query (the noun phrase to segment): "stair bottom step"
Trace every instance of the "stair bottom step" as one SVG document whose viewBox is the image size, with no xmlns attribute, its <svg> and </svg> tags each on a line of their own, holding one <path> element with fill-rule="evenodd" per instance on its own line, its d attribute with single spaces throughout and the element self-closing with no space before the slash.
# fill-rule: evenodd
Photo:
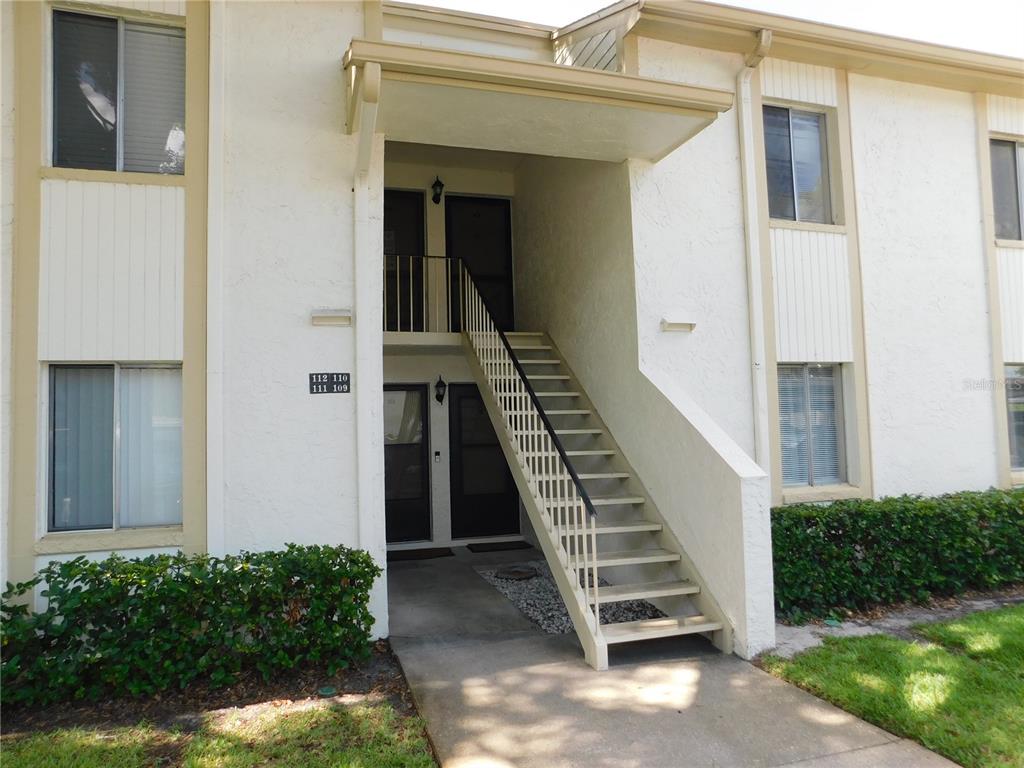
<svg viewBox="0 0 1024 768">
<path fill-rule="evenodd" d="M 683 617 L 668 617 L 602 625 L 602 631 L 605 641 L 609 644 L 613 644 L 666 637 L 708 632 L 722 629 L 722 623 L 710 620 L 702 615 Z"/>
</svg>

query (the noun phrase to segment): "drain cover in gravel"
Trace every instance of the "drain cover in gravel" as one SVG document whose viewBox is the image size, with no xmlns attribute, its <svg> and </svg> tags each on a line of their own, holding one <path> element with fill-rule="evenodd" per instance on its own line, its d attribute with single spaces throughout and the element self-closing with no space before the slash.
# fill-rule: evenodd
<svg viewBox="0 0 1024 768">
<path fill-rule="evenodd" d="M 538 573 L 536 567 L 521 565 L 502 568 L 494 572 L 494 577 L 498 579 L 521 581 L 537 577 Z"/>
</svg>

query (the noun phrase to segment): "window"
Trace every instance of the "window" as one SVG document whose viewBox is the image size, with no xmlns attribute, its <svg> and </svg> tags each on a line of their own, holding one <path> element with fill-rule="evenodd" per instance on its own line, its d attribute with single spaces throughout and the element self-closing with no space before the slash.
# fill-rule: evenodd
<svg viewBox="0 0 1024 768">
<path fill-rule="evenodd" d="M 832 216 L 825 114 L 765 105 L 763 113 L 770 217 L 779 219 L 830 224 L 834 222 Z"/>
<path fill-rule="evenodd" d="M 1021 240 L 1024 227 L 1024 202 L 1021 198 L 1021 192 L 1024 187 L 1024 145 L 1010 141 L 993 139 L 990 143 L 990 150 L 993 191 L 994 212 L 996 237 L 1002 239 Z"/>
<path fill-rule="evenodd" d="M 1024 469 L 1024 364 L 1005 366 L 1005 383 L 1010 439 L 1011 467 L 1015 469 Z"/>
<path fill-rule="evenodd" d="M 179 368 L 102 365 L 50 366 L 50 453 L 49 530 L 54 531 L 181 524 L 182 416 L 181 373 Z"/>
<path fill-rule="evenodd" d="M 59 167 L 179 174 L 184 172 L 185 134 L 185 37 L 181 28 L 131 22 L 116 18 L 55 11 L 53 17 L 53 164 Z"/>
<path fill-rule="evenodd" d="M 778 367 L 778 379 L 783 485 L 814 485 L 837 484 L 845 481 L 845 468 L 840 365 L 789 364 Z"/>
</svg>

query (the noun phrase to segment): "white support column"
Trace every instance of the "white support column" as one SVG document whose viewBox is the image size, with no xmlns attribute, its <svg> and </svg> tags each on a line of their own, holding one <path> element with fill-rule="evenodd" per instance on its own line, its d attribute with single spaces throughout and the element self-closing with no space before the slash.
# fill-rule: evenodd
<svg viewBox="0 0 1024 768">
<path fill-rule="evenodd" d="M 383 421 L 383 176 L 384 136 L 374 135 L 368 171 L 357 174 L 353 181 L 354 205 L 353 239 L 354 243 L 354 301 L 355 367 L 353 383 L 356 409 L 356 445 L 358 508 L 358 547 L 368 551 L 381 568 L 386 568 Z M 371 590 L 370 607 L 377 620 L 372 632 L 376 638 L 389 635 L 387 609 L 387 576 L 386 571 Z"/>
</svg>

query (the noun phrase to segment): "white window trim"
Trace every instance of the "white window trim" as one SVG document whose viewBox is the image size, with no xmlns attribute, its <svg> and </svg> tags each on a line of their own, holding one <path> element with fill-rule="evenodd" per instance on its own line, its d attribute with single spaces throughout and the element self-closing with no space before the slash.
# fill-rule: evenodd
<svg viewBox="0 0 1024 768">
<path fill-rule="evenodd" d="M 40 164 L 45 168 L 58 168 L 70 170 L 83 170 L 65 166 L 54 166 L 54 80 L 53 60 L 54 56 L 53 25 L 54 12 L 65 12 L 117 20 L 117 109 L 115 169 L 101 172 L 114 173 L 144 173 L 158 177 L 170 176 L 184 178 L 184 174 L 166 174 L 149 171 L 124 171 L 123 166 L 124 137 L 123 133 L 124 95 L 124 28 L 126 22 L 181 29 L 187 35 L 184 17 L 156 17 L 145 12 L 131 13 L 126 9 L 122 12 L 78 5 L 67 2 L 52 2 L 44 16 L 44 94 L 42 130 L 43 134 L 41 143 L 43 152 Z"/>
<path fill-rule="evenodd" d="M 105 361 L 51 361 L 43 366 L 43 380 L 40 414 L 40 447 L 41 459 L 39 467 L 40 506 L 36 538 L 110 533 L 120 531 L 180 530 L 184 522 L 171 525 L 135 526 L 121 526 L 119 522 L 120 504 L 119 469 L 120 437 L 120 372 L 122 368 L 141 369 L 165 369 L 182 371 L 181 362 L 127 362 Z M 113 501 L 111 527 L 98 528 L 51 529 L 52 467 L 52 442 L 53 438 L 51 405 L 53 369 L 64 367 L 110 367 L 114 368 L 112 426 L 113 433 L 112 450 L 114 458 L 112 463 Z"/>
<path fill-rule="evenodd" d="M 790 113 L 790 164 L 794 193 L 794 219 L 777 218 L 769 216 L 769 226 L 796 229 L 808 229 L 818 231 L 837 231 L 845 234 L 844 202 L 842 192 L 842 169 L 839 156 L 838 111 L 836 107 L 816 104 L 811 104 L 776 98 L 764 98 L 761 107 L 773 107 L 785 109 Z M 795 165 L 792 160 L 793 153 L 791 116 L 794 111 L 810 114 L 824 115 L 825 128 L 823 139 L 825 143 L 823 155 L 824 167 L 828 176 L 828 222 L 817 222 L 799 219 L 795 178 Z M 767 167 L 763 177 L 767 182 Z"/>
</svg>

